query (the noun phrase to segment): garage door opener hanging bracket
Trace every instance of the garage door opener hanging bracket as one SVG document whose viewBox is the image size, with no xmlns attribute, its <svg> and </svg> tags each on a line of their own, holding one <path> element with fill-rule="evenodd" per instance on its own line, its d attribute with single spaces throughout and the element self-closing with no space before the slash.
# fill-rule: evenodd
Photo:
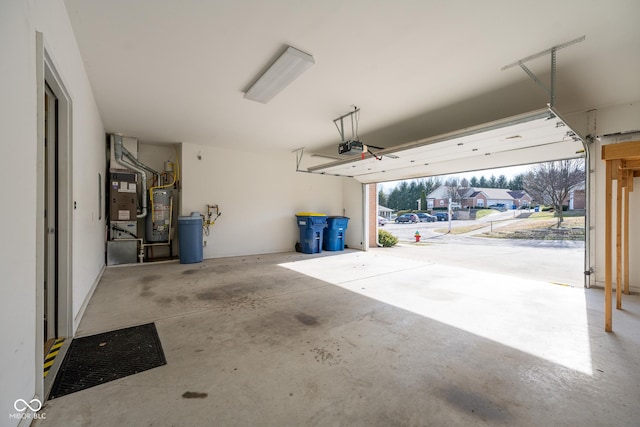
<svg viewBox="0 0 640 427">
<path fill-rule="evenodd" d="M 296 172 L 311 173 L 316 173 L 322 175 L 326 174 L 323 172 L 314 172 L 309 170 L 301 169 L 300 166 L 304 156 L 304 151 L 305 147 L 301 147 L 292 151 L 296 156 Z M 325 157 L 334 160 L 339 160 L 337 158 L 320 154 L 311 154 L 311 157 Z M 334 176 L 340 176 L 339 174 Z M 353 176 L 348 176 L 351 177 Z"/>
<path fill-rule="evenodd" d="M 370 154 L 377 160 L 382 160 L 382 156 L 378 156 L 369 149 L 371 148 L 383 150 L 385 148 L 363 144 L 359 139 L 358 131 L 359 123 L 359 115 L 360 109 L 354 105 L 354 110 L 335 119 L 333 121 L 341 137 L 341 141 L 338 147 L 338 155 L 349 155 L 360 154 L 362 160 L 364 160 L 366 153 Z M 351 123 L 351 138 L 345 138 L 345 127 L 344 123 L 345 119 L 350 119 Z"/>
<path fill-rule="evenodd" d="M 527 75 L 533 79 L 535 83 L 547 92 L 550 98 L 549 106 L 552 108 L 555 107 L 556 68 L 556 54 L 557 50 L 576 44 L 585 40 L 585 35 L 568 42 L 552 47 L 551 48 L 526 57 L 506 66 L 502 67 L 501 71 L 507 70 L 516 66 L 520 66 Z M 550 87 L 547 87 L 524 63 L 547 55 L 551 54 L 551 66 Z"/>
</svg>

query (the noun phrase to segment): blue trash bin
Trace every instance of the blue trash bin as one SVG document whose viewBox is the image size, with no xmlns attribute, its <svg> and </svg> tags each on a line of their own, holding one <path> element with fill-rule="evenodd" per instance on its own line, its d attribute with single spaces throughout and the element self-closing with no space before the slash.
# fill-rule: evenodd
<svg viewBox="0 0 640 427">
<path fill-rule="evenodd" d="M 330 251 L 340 251 L 344 250 L 345 244 L 345 235 L 348 224 L 349 218 L 340 216 L 327 217 L 327 227 L 324 231 L 323 242 L 323 249 Z"/>
<path fill-rule="evenodd" d="M 178 232 L 180 264 L 186 264 L 202 262 L 203 258 L 203 222 L 199 212 L 192 212 L 191 216 L 182 216 L 178 217 Z"/>
<path fill-rule="evenodd" d="M 322 214 L 305 212 L 296 214 L 297 220 L 297 224 L 299 228 L 299 236 L 301 252 L 308 254 L 319 253 L 322 251 L 323 243 L 323 231 L 326 226 L 326 215 Z"/>
</svg>

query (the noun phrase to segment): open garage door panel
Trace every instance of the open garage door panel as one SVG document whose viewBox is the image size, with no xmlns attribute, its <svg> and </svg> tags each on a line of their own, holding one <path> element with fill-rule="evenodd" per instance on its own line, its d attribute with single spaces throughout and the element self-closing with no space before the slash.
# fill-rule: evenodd
<svg viewBox="0 0 640 427">
<path fill-rule="evenodd" d="M 382 150 L 371 149 L 363 155 L 351 156 L 341 160 L 308 168 L 310 172 L 352 177 L 363 183 L 372 183 L 457 173 L 580 157 L 584 156 L 584 147 L 582 141 L 570 127 L 551 109 L 546 108 L 528 113 L 438 136 Z"/>
</svg>

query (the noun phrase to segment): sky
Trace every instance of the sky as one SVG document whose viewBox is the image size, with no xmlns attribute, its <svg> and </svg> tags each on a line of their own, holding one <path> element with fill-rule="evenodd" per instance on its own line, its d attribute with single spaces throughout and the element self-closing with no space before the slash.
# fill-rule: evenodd
<svg viewBox="0 0 640 427">
<path fill-rule="evenodd" d="M 440 180 L 443 181 L 450 177 L 467 178 L 468 180 L 475 176 L 479 179 L 482 175 L 488 180 L 493 174 L 497 177 L 504 174 L 508 180 L 519 174 L 528 172 L 533 165 L 524 165 L 522 166 L 515 166 L 502 168 L 492 169 L 463 173 L 439 176 Z M 403 181 L 390 181 L 387 182 L 377 184 L 385 191 L 390 191 Z"/>
</svg>

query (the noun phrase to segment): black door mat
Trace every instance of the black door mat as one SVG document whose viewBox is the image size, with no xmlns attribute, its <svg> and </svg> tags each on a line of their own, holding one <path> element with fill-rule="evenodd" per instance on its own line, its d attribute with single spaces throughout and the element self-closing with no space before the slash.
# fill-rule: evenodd
<svg viewBox="0 0 640 427">
<path fill-rule="evenodd" d="M 165 365 L 166 361 L 160 340 L 154 323 L 137 326 L 75 339 L 71 343 L 54 382 L 49 398 L 52 399 L 160 366 Z"/>
</svg>

